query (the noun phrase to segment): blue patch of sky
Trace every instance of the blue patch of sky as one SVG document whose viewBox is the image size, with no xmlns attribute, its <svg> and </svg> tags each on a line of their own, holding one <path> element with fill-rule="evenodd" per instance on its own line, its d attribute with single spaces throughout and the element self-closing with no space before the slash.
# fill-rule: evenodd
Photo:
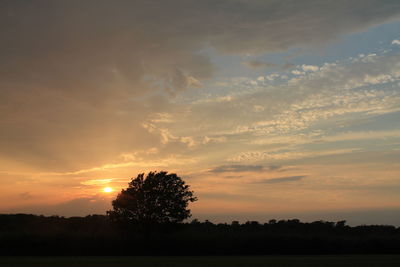
<svg viewBox="0 0 400 267">
<path fill-rule="evenodd" d="M 377 115 L 362 115 L 358 113 L 343 115 L 339 117 L 335 117 L 328 119 L 323 120 L 307 128 L 304 132 L 305 133 L 321 130 L 325 133 L 330 134 L 334 134 L 352 132 L 380 131 L 400 130 L 400 112 L 394 112 L 392 113 L 383 114 Z"/>
<path fill-rule="evenodd" d="M 393 49 L 392 40 L 400 38 L 400 22 L 395 22 L 374 27 L 364 32 L 343 36 L 337 41 L 328 45 L 325 47 L 318 50 L 314 48 L 308 50 L 304 50 L 303 53 L 299 52 L 295 49 L 283 54 L 267 55 L 262 59 L 267 60 L 277 60 L 277 57 L 289 57 L 292 55 L 298 55 L 290 59 L 290 62 L 297 65 L 305 64 L 322 66 L 326 62 L 333 62 L 339 60 L 343 60 L 352 57 L 356 57 L 360 54 L 378 53 L 384 49 Z"/>
<path fill-rule="evenodd" d="M 307 64 L 320 66 L 327 62 L 334 62 L 338 60 L 343 60 L 352 57 L 356 57 L 360 54 L 378 53 L 385 49 L 393 49 L 392 40 L 400 38 L 400 22 L 394 22 L 373 27 L 363 32 L 342 36 L 337 40 L 323 47 L 310 46 L 310 48 L 301 48 L 295 47 L 285 52 L 277 53 L 269 53 L 261 56 L 251 55 L 222 55 L 211 48 L 204 49 L 203 53 L 208 54 L 217 70 L 216 77 L 233 77 L 242 76 L 252 78 L 262 75 L 267 75 L 276 72 L 282 71 L 282 66 L 286 63 L 291 63 L 297 65 Z M 256 68 L 251 68 L 241 63 L 253 60 L 262 61 L 278 65 L 276 67 Z"/>
<path fill-rule="evenodd" d="M 225 95 L 241 89 L 230 86 L 226 87 L 218 85 L 218 82 L 237 77 L 245 77 L 251 79 L 255 79 L 260 76 L 266 76 L 278 72 L 287 72 L 291 70 L 283 70 L 282 67 L 287 63 L 298 65 L 316 65 L 321 66 L 325 63 L 333 62 L 341 60 L 346 60 L 352 57 L 356 57 L 361 54 L 380 53 L 384 50 L 392 50 L 397 53 L 400 49 L 400 45 L 392 45 L 392 40 L 400 38 L 400 22 L 394 22 L 370 28 L 366 31 L 340 37 L 338 40 L 320 48 L 312 47 L 309 49 L 293 48 L 285 52 L 277 53 L 270 53 L 263 55 L 243 55 L 221 54 L 211 47 L 206 47 L 197 52 L 209 57 L 215 68 L 214 78 L 202 81 L 204 87 L 186 91 L 181 97 L 182 102 L 190 101 L 207 96 L 213 97 Z M 275 67 L 269 67 L 251 68 L 242 63 L 253 60 L 261 61 L 278 65 Z"/>
<path fill-rule="evenodd" d="M 349 131 L 376 131 L 391 130 L 395 130 L 400 129 L 400 112 L 395 112 L 391 113 L 378 115 L 362 120 L 355 122 L 350 125 L 342 127 L 340 130 L 344 132 Z"/>
<path fill-rule="evenodd" d="M 399 146 L 400 137 L 392 137 L 394 136 L 387 137 L 383 136 L 379 137 L 374 136 L 373 138 L 357 138 L 344 140 L 324 141 L 323 138 L 321 142 L 306 143 L 308 144 L 300 146 L 314 151 L 335 150 L 353 148 L 357 150 L 390 150 L 394 148 L 398 148 Z"/>
</svg>

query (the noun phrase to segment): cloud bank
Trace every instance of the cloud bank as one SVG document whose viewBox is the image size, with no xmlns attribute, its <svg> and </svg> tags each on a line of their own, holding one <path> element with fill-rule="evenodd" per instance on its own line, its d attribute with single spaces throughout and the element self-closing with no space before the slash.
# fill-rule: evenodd
<svg viewBox="0 0 400 267">
<path fill-rule="evenodd" d="M 95 195 L 106 185 L 118 190 L 126 185 L 126 179 L 139 172 L 164 169 L 182 174 L 204 198 L 197 208 L 220 210 L 267 211 L 297 207 L 318 208 L 341 208 L 375 206 L 387 207 L 398 202 L 398 195 L 379 189 L 382 184 L 392 185 L 398 178 L 397 162 L 399 151 L 400 74 L 398 36 L 391 36 L 374 49 L 371 44 L 359 55 L 336 55 L 325 62 L 316 60 L 315 51 L 339 41 L 348 44 L 346 36 L 356 33 L 363 35 L 378 31 L 373 27 L 399 21 L 400 2 L 393 0 L 304 0 L 203 0 L 65 1 L 59 0 L 17 1 L 5 0 L 0 2 L 0 163 L 1 209 L 13 204 L 38 212 L 73 214 L 80 210 L 81 214 L 105 209 L 110 203 Z M 349 190 L 351 186 L 359 188 L 368 184 L 375 189 L 376 203 L 370 203 L 365 190 Z M 63 203 L 50 206 L 42 203 Z M 276 174 L 285 171 L 285 177 Z M 327 170 L 325 163 L 333 166 Z M 307 55 L 311 50 L 313 58 Z"/>
<path fill-rule="evenodd" d="M 305 45 L 321 45 L 338 38 L 342 35 L 358 31 L 398 18 L 400 10 L 400 3 L 396 1 L 290 1 L 243 1 L 239 0 L 191 1 L 45 1 L 1 1 L 0 6 L 0 30 L 2 34 L 0 45 L 0 101 L 2 130 L 0 134 L 1 157 L 5 163 L 22 162 L 27 166 L 55 169 L 75 169 L 103 163 L 125 152 L 160 145 L 159 138 L 142 127 L 145 118 L 155 112 L 166 112 L 171 104 L 169 98 L 184 90 L 201 86 L 201 81 L 209 79 L 215 74 L 214 67 L 206 53 L 201 51 L 209 45 L 221 53 L 241 54 L 274 52 Z"/>
</svg>

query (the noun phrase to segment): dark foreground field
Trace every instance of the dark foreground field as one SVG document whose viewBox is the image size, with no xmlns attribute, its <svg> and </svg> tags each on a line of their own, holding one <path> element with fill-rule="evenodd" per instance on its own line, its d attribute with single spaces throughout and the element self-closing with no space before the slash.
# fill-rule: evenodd
<svg viewBox="0 0 400 267">
<path fill-rule="evenodd" d="M 134 266 L 161 266 L 165 267 L 196 266 L 224 266 L 235 267 L 244 266 L 248 267 L 269 266 L 305 266 L 309 267 L 322 266 L 327 267 L 331 266 L 352 267 L 356 266 L 369 267 L 373 267 L 400 266 L 400 255 L 350 255 L 340 256 L 330 255 L 328 256 L 248 256 L 240 257 L 236 256 L 228 257 L 141 257 L 6 257 L 0 258 L 0 266 L 15 267 L 47 267 L 54 266 L 61 267 L 66 266 L 83 267 Z"/>
</svg>

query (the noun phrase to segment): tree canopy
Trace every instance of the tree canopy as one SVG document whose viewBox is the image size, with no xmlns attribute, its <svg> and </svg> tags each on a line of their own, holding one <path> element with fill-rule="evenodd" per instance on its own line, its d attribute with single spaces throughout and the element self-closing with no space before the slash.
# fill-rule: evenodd
<svg viewBox="0 0 400 267">
<path fill-rule="evenodd" d="M 181 222 L 191 216 L 190 210 L 188 208 L 189 203 L 197 200 L 190 188 L 180 177 L 173 173 L 169 174 L 164 171 L 160 172 L 149 172 L 145 178 L 144 173 L 138 174 L 136 178 L 132 178 L 128 188 L 122 190 L 118 195 L 116 199 L 112 201 L 113 210 L 109 211 L 108 214 L 113 221 L 120 222 L 148 224 L 161 223 L 174 223 Z"/>
</svg>

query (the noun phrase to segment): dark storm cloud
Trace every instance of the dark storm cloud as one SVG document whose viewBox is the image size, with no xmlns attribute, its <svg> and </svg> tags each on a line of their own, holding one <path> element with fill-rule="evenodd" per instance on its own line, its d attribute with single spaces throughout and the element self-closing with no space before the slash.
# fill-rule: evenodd
<svg viewBox="0 0 400 267">
<path fill-rule="evenodd" d="M 213 77 L 214 69 L 210 59 L 201 50 L 209 45 L 221 53 L 232 53 L 239 54 L 284 51 L 291 47 L 324 44 L 342 35 L 362 30 L 397 18 L 400 11 L 400 2 L 375 0 L 334 1 L 220 0 L 196 0 L 78 1 L 74 0 L 22 1 L 5 0 L 0 2 L 0 121 L 2 129 L 0 133 L 0 157 L 47 169 L 77 169 L 105 163 L 123 153 L 160 145 L 159 137 L 142 128 L 143 122 L 150 113 L 169 111 L 169 97 L 189 88 L 201 86 L 201 81 Z"/>
</svg>

